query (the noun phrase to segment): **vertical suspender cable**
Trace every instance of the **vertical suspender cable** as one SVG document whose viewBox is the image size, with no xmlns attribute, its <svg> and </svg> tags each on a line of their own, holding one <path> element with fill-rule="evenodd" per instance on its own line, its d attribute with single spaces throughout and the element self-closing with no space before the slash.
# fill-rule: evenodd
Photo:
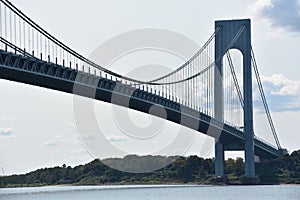
<svg viewBox="0 0 300 200">
<path fill-rule="evenodd" d="M 15 39 L 14 37 L 15 40 L 14 45 L 17 45 L 17 41 L 16 43 L 17 39 L 16 41 L 17 37 L 17 33 L 15 32 L 17 32 L 16 28 L 17 30 L 16 25 L 16 15 L 14 15 L 14 33 Z"/>
<path fill-rule="evenodd" d="M 23 39 L 24 47 L 24 51 L 26 51 L 26 45 L 25 32 L 26 32 L 25 27 L 25 21 L 23 21 Z"/>
<path fill-rule="evenodd" d="M 19 20 L 18 19 L 19 23 L 19 45 L 21 49 L 22 40 L 21 27 L 21 18 L 18 18 Z"/>
<path fill-rule="evenodd" d="M 11 44 L 12 42 L 12 14 L 10 10 L 9 15 L 9 25 L 10 39 Z"/>
<path fill-rule="evenodd" d="M 2 26 L 3 17 L 2 14 L 2 4 L 0 1 L 0 36 L 3 37 Z M 2 47 L 2 42 L 1 45 Z"/>
<path fill-rule="evenodd" d="M 6 7 L 4 7 L 4 23 L 5 35 L 5 39 L 7 39 L 7 20 L 6 11 Z"/>
<path fill-rule="evenodd" d="M 34 57 L 34 29 L 32 27 L 32 54 Z"/>
</svg>

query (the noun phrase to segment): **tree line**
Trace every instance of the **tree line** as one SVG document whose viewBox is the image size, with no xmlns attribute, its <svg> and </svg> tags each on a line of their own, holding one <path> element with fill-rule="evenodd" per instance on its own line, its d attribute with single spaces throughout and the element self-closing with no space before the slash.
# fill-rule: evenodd
<svg viewBox="0 0 300 200">
<path fill-rule="evenodd" d="M 214 176 L 214 160 L 201 158 L 195 156 L 183 157 L 145 156 L 140 157 L 135 155 L 131 155 L 120 159 L 107 159 L 101 161 L 97 159 L 87 164 L 74 167 L 64 165 L 59 167 L 47 168 L 37 170 L 26 174 L 20 175 L 4 176 L 0 177 L 0 187 L 36 186 L 65 184 L 80 185 L 120 184 L 158 184 L 179 183 L 211 184 Z M 267 163 L 256 163 L 256 168 L 257 174 L 260 178 L 262 184 L 300 184 L 300 151 L 296 151 L 289 155 L 285 155 Z M 228 177 L 229 184 L 240 184 L 244 173 L 244 160 L 240 158 L 235 159 L 229 159 L 225 161 L 225 172 Z M 156 167 L 160 165 L 164 165 L 170 162 L 168 166 L 153 172 L 145 173 L 130 173 L 117 170 L 116 169 L 124 169 L 129 172 L 132 168 L 136 171 L 145 170 L 143 167 L 147 166 Z M 103 163 L 114 166 L 114 170 Z"/>
</svg>

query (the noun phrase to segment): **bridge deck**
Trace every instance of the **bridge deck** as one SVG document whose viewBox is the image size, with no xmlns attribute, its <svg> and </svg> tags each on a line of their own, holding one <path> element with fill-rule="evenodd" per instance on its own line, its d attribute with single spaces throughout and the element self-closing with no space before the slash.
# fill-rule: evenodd
<svg viewBox="0 0 300 200">
<path fill-rule="evenodd" d="M 150 109 L 153 105 L 164 108 L 165 112 L 161 112 L 161 109 L 152 109 L 151 114 L 182 125 L 216 138 L 220 137 L 224 144 L 226 150 L 243 150 L 244 146 L 245 136 L 243 132 L 235 127 L 219 122 L 206 114 L 180 104 L 172 100 L 160 96 L 123 83 L 94 75 L 41 60 L 33 57 L 29 57 L 0 50 L 0 78 L 23 83 L 56 90 L 95 99 L 140 111 L 148 114 Z M 282 150 L 279 150 L 275 147 L 256 138 L 255 141 L 255 154 L 264 158 L 271 158 L 276 157 L 282 154 Z"/>
</svg>

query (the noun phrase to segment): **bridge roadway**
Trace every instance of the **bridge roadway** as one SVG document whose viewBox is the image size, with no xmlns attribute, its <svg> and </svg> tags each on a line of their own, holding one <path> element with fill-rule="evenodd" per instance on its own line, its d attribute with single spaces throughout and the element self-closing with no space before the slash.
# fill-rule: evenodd
<svg viewBox="0 0 300 200">
<path fill-rule="evenodd" d="M 29 57 L 13 53 L 0 50 L 0 78 L 8 80 L 37 86 L 96 99 L 101 101 L 115 104 L 146 113 L 149 113 L 150 108 L 155 105 L 157 109 L 151 109 L 151 114 L 156 116 L 187 127 L 215 138 L 220 137 L 224 145 L 224 150 L 244 150 L 245 135 L 242 131 L 232 126 L 217 121 L 213 118 L 205 114 L 158 95 L 139 89 L 127 84 L 123 84 L 119 81 L 115 81 L 84 72 L 41 60 L 33 57 Z M 255 137 L 255 154 L 262 160 L 267 160 L 277 157 L 283 153 L 283 151 Z"/>
</svg>

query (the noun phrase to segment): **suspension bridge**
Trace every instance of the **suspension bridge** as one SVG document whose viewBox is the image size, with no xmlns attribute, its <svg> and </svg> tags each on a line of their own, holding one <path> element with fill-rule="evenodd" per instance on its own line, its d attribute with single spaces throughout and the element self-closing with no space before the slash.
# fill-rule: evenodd
<svg viewBox="0 0 300 200">
<path fill-rule="evenodd" d="M 215 138 L 215 177 L 225 177 L 224 170 L 224 151 L 245 151 L 245 182 L 252 183 L 257 182 L 255 171 L 255 156 L 259 157 L 260 161 L 268 161 L 288 152 L 281 147 L 265 96 L 251 43 L 251 24 L 250 19 L 221 21 L 215 21 L 215 29 L 213 33 L 199 51 L 182 65 L 175 70 L 153 80 L 139 80 L 119 74 L 97 64 L 76 52 L 49 33 L 36 23 L 10 2 L 6 0 L 0 0 L 0 78 L 51 89 L 82 96 L 122 106 L 169 120 Z M 256 137 L 253 126 L 253 101 L 252 74 L 253 70 L 265 111 L 276 146 Z M 237 49 L 240 53 L 240 57 L 234 53 L 231 49 Z M 150 112 L 150 108 L 154 106 L 158 108 Z"/>
</svg>

